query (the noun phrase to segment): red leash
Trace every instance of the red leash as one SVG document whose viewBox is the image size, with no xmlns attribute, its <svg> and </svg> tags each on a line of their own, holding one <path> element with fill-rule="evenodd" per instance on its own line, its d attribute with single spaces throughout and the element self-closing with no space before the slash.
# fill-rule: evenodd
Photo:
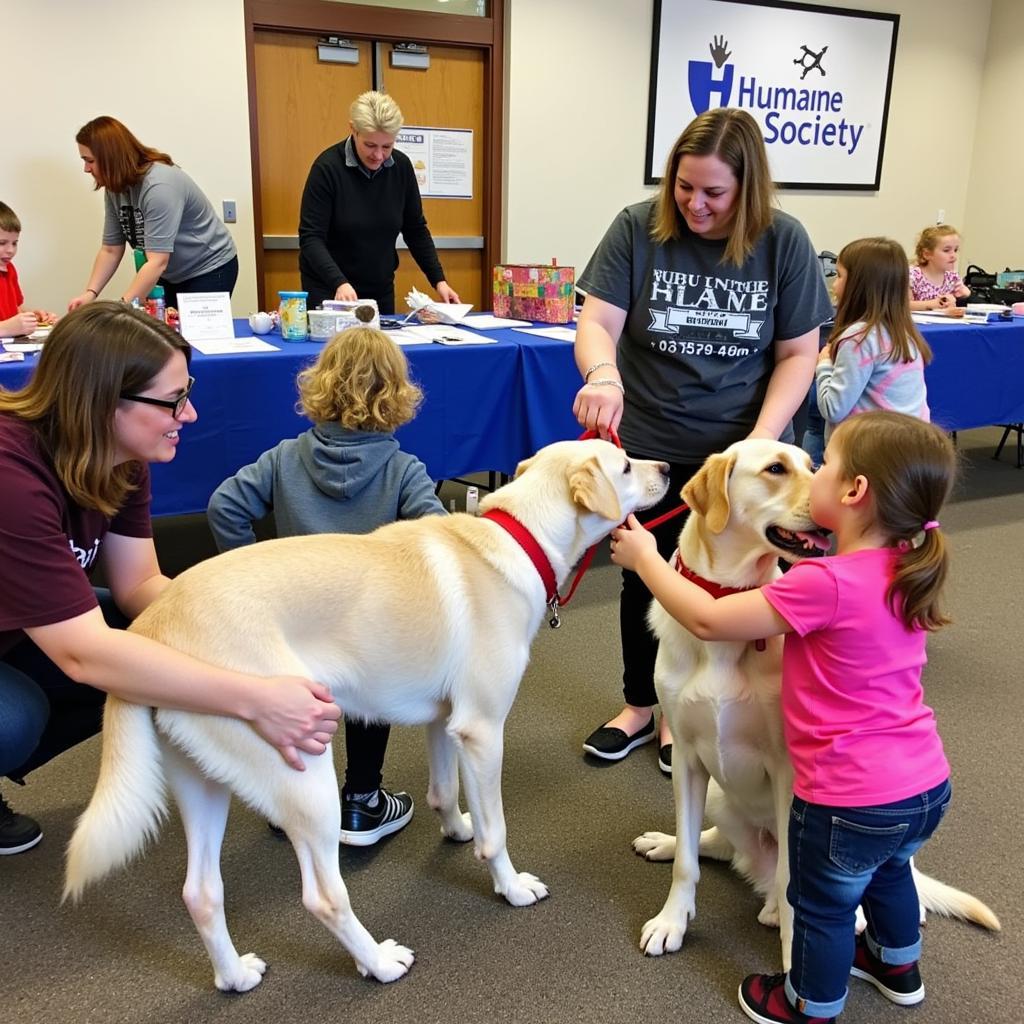
<svg viewBox="0 0 1024 1024">
<path fill-rule="evenodd" d="M 596 552 L 597 544 L 591 546 L 581 559 L 568 593 L 563 597 L 558 593 L 554 570 L 536 540 L 518 520 L 500 510 L 490 510 L 482 515 L 493 521 L 512 536 L 530 558 L 538 572 L 544 585 L 549 613 L 549 626 L 554 629 L 560 627 L 559 609 L 570 602 L 583 576 L 589 568 Z M 686 511 L 688 506 L 682 505 L 642 525 L 649 530 Z M 588 430 L 577 440 L 601 439 L 596 431 Z M 609 438 L 616 447 L 622 448 L 621 442 L 615 430 L 609 430 Z"/>
</svg>

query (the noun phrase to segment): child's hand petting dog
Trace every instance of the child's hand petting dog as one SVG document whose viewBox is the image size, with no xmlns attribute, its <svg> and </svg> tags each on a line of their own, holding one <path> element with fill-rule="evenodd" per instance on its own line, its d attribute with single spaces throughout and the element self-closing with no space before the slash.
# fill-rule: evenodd
<svg viewBox="0 0 1024 1024">
<path fill-rule="evenodd" d="M 630 514 L 625 523 L 611 532 L 611 559 L 613 563 L 631 571 L 636 571 L 640 562 L 651 555 L 658 556 L 656 540 L 639 522 L 634 514 Z"/>
</svg>

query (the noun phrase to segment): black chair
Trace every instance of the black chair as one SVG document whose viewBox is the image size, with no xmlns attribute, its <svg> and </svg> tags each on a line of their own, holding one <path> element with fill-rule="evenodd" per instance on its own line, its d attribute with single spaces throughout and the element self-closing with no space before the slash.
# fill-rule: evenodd
<svg viewBox="0 0 1024 1024">
<path fill-rule="evenodd" d="M 1016 467 L 1019 469 L 1024 467 L 1024 423 L 1016 423 L 1012 424 L 998 424 L 1004 428 L 1004 432 L 995 452 L 993 458 L 998 460 L 1006 442 L 1012 432 L 1016 432 Z"/>
</svg>

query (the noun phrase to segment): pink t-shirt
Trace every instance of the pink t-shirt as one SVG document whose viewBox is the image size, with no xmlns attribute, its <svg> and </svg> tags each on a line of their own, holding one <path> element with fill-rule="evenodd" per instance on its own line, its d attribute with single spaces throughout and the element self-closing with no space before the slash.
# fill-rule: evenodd
<svg viewBox="0 0 1024 1024">
<path fill-rule="evenodd" d="M 953 293 L 963 282 L 960 276 L 953 271 L 944 271 L 942 283 L 936 286 L 924 274 L 923 269 L 919 266 L 911 266 L 910 271 L 910 285 L 912 300 L 917 301 L 925 301 L 934 299 L 946 294 Z"/>
<path fill-rule="evenodd" d="M 785 636 L 781 701 L 786 739 L 795 774 L 794 791 L 801 798 L 817 804 L 856 807 L 887 803 L 911 797 L 944 781 L 950 774 L 932 709 L 924 703 L 921 676 L 926 659 L 926 630 L 908 630 L 891 610 L 885 596 L 899 552 L 885 547 L 801 562 L 776 581 L 762 588 L 765 598 L 796 631 Z"/>
</svg>

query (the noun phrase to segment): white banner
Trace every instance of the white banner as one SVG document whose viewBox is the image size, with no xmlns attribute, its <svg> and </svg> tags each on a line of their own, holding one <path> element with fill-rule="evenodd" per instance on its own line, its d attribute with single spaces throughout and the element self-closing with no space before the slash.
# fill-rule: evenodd
<svg viewBox="0 0 1024 1024">
<path fill-rule="evenodd" d="M 879 185 L 899 15 L 757 0 L 656 0 L 647 142 L 646 183 L 659 182 L 673 143 L 693 118 L 711 108 L 729 106 L 747 110 L 762 127 L 774 179 L 781 187 L 877 190 Z"/>
</svg>

